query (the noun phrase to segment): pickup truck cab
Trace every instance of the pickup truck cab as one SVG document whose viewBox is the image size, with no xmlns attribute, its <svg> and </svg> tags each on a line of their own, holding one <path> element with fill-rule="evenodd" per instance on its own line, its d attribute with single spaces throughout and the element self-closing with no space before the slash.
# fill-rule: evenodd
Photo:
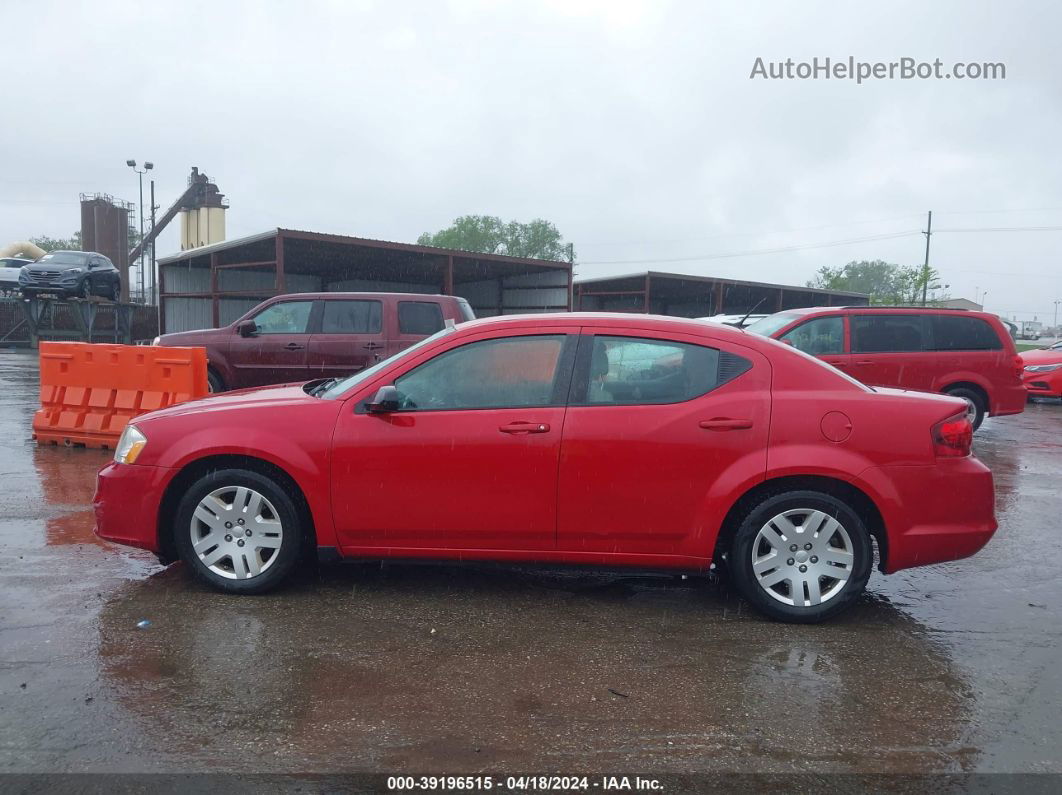
<svg viewBox="0 0 1062 795">
<path fill-rule="evenodd" d="M 453 296 L 420 294 L 331 292 L 287 294 L 268 299 L 228 326 L 161 335 L 153 340 L 156 345 L 203 347 L 207 349 L 209 386 L 212 392 L 325 378 L 345 377 L 374 364 L 443 329 L 447 320 L 458 323 L 475 318 L 471 308 L 465 299 Z"/>
</svg>

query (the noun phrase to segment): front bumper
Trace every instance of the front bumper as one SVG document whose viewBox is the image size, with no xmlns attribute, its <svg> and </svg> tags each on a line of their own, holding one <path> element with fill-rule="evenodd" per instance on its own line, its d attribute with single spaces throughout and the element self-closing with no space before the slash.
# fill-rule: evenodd
<svg viewBox="0 0 1062 795">
<path fill-rule="evenodd" d="M 1062 369 L 1045 372 L 1025 372 L 1023 381 L 1028 396 L 1057 397 L 1062 397 Z"/>
<path fill-rule="evenodd" d="M 936 465 L 875 467 L 864 472 L 860 477 L 879 495 L 877 500 L 887 532 L 887 546 L 882 570 L 888 574 L 903 569 L 955 560 L 974 555 L 986 545 L 998 527 L 994 512 L 994 487 L 992 472 L 974 456 L 960 459 L 939 459 Z"/>
<path fill-rule="evenodd" d="M 159 507 L 163 493 L 173 473 L 172 469 L 140 465 L 119 464 L 112 461 L 99 470 L 93 506 L 96 521 L 95 534 L 102 539 L 159 553 L 159 535 L 158 531 Z"/>
</svg>

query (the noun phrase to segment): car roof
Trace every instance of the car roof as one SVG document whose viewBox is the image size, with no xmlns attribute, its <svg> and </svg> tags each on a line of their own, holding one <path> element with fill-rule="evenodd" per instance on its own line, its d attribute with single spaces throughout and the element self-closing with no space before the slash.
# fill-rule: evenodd
<svg viewBox="0 0 1062 795">
<path fill-rule="evenodd" d="M 636 313 L 602 312 L 566 312 L 493 316 L 460 323 L 460 330 L 483 330 L 494 327 L 535 327 L 553 326 L 590 327 L 598 329 L 621 328 L 635 328 L 668 333 L 683 333 L 692 335 L 731 339 L 742 344 L 759 346 L 759 342 L 768 338 L 748 333 L 744 330 L 718 323 L 708 323 L 698 319 Z"/>
<path fill-rule="evenodd" d="M 990 313 L 959 308 L 923 306 L 879 305 L 863 306 L 830 306 L 808 307 L 782 310 L 776 314 L 803 316 L 816 314 L 866 312 L 877 314 L 939 314 L 946 315 L 959 314 L 963 316 L 990 318 L 998 318 Z"/>
<path fill-rule="evenodd" d="M 276 296 L 267 300 L 274 301 L 281 299 L 319 300 L 338 299 L 376 298 L 382 296 L 392 296 L 403 299 L 423 300 L 425 299 L 464 300 L 459 297 L 439 294 L 409 293 L 382 291 L 366 291 L 362 292 L 312 292 L 288 293 Z"/>
</svg>

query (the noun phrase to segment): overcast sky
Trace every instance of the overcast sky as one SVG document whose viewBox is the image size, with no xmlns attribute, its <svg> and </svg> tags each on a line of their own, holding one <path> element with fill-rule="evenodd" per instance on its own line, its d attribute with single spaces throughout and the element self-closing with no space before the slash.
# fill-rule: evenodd
<svg viewBox="0 0 1062 795">
<path fill-rule="evenodd" d="M 1062 231 L 944 231 L 960 229 L 1062 227 L 1062 4 L 1055 2 L 649 2 L 556 0 L 549 2 L 276 2 L 86 3 L 4 0 L 0 7 L 4 45 L 0 139 L 0 244 L 43 234 L 65 237 L 79 227 L 78 193 L 105 192 L 136 202 L 137 182 L 125 159 L 154 160 L 160 205 L 172 203 L 193 164 L 212 177 L 229 199 L 229 238 L 280 226 L 410 242 L 468 212 L 553 221 L 577 249 L 580 276 L 659 270 L 802 284 L 821 266 L 867 258 L 921 264 L 926 210 L 935 211 L 931 259 L 955 297 L 984 292 L 991 311 L 1050 320 L 1062 291 Z M 1006 80 L 750 80 L 754 62 L 817 58 L 887 61 L 1004 62 Z M 176 233 L 169 229 L 158 246 L 160 256 L 177 248 Z M 904 232 L 910 235 L 815 248 L 811 246 Z"/>
</svg>

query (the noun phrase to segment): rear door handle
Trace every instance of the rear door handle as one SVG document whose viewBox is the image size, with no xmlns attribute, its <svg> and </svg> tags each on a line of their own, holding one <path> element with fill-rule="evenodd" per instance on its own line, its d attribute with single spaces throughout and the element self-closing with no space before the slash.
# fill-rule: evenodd
<svg viewBox="0 0 1062 795">
<path fill-rule="evenodd" d="M 515 422 L 500 426 L 498 431 L 508 434 L 521 434 L 544 433 L 549 432 L 550 428 L 549 424 L 532 422 L 524 422 Z"/>
<path fill-rule="evenodd" d="M 857 365 L 869 365 L 873 364 L 873 360 L 859 360 L 854 363 Z"/>
<path fill-rule="evenodd" d="M 716 431 L 724 431 L 749 429 L 753 427 L 753 423 L 751 419 L 726 418 L 714 418 L 710 420 L 701 421 L 698 426 L 702 429 Z"/>
<path fill-rule="evenodd" d="M 373 342 L 369 342 L 362 347 L 367 350 L 372 351 L 378 350 L 384 347 L 384 345 Z"/>
<path fill-rule="evenodd" d="M 299 350 L 303 349 L 305 346 L 292 342 L 284 346 L 286 350 L 292 351 Z"/>
<path fill-rule="evenodd" d="M 826 360 L 827 363 L 835 367 L 845 367 L 848 363 L 844 361 L 840 360 L 830 361 L 832 360 Z"/>
</svg>

